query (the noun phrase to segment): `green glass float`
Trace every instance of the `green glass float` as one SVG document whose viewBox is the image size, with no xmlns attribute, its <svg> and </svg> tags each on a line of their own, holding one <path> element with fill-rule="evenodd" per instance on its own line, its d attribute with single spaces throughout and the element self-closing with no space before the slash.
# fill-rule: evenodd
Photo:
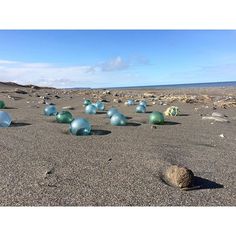
<svg viewBox="0 0 236 236">
<path fill-rule="evenodd" d="M 92 104 L 92 103 L 89 99 L 85 99 L 83 103 L 84 107 L 85 106 Z"/>
<path fill-rule="evenodd" d="M 152 112 L 149 117 L 149 123 L 154 124 L 164 124 L 164 117 L 162 113 L 157 111 L 158 112 Z"/>
<path fill-rule="evenodd" d="M 71 123 L 73 121 L 73 117 L 71 113 L 68 111 L 63 111 L 59 112 L 56 116 L 56 118 L 57 122 L 62 123 Z"/>
<path fill-rule="evenodd" d="M 5 107 L 5 102 L 1 100 L 0 101 L 0 109 L 4 109 Z"/>
<path fill-rule="evenodd" d="M 179 108 L 176 106 L 172 106 L 168 108 L 166 108 L 168 109 L 164 112 L 165 116 L 178 116 L 180 113 Z"/>
</svg>

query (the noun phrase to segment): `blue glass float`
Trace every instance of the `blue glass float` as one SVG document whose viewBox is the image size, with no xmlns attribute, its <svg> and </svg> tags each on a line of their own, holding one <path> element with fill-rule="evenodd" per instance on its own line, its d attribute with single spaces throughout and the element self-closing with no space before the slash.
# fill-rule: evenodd
<svg viewBox="0 0 236 236">
<path fill-rule="evenodd" d="M 12 121 L 12 119 L 8 113 L 3 111 L 0 111 L 0 127 L 9 127 Z"/>
<path fill-rule="evenodd" d="M 74 119 L 71 123 L 69 129 L 70 132 L 74 135 L 89 135 L 91 131 L 91 126 L 88 120 L 83 118 L 77 117 L 79 118 Z"/>
<path fill-rule="evenodd" d="M 127 102 L 127 104 L 128 106 L 136 104 L 135 103 L 133 99 L 129 99 Z"/>
<path fill-rule="evenodd" d="M 92 103 L 89 99 L 85 99 L 83 103 L 84 107 L 85 106 L 92 104 Z"/>
<path fill-rule="evenodd" d="M 117 126 L 123 126 L 127 124 L 127 120 L 125 116 L 123 114 L 119 113 L 115 113 L 111 118 L 110 121 L 112 125 Z"/>
<path fill-rule="evenodd" d="M 100 101 L 97 101 L 94 105 L 96 106 L 99 111 L 103 111 L 105 107 L 104 105 L 105 104 Z"/>
<path fill-rule="evenodd" d="M 44 114 L 47 116 L 55 116 L 57 114 L 57 110 L 55 105 L 49 105 L 45 107 L 44 110 Z"/>
<path fill-rule="evenodd" d="M 145 113 L 146 111 L 146 107 L 143 105 L 138 105 L 136 108 L 136 112 L 139 113 Z"/>
<path fill-rule="evenodd" d="M 110 108 L 107 113 L 108 117 L 111 118 L 115 113 L 119 113 L 118 109 L 114 108 Z"/>
<path fill-rule="evenodd" d="M 86 106 L 85 109 L 85 113 L 88 114 L 96 114 L 97 108 L 95 105 L 91 104 L 90 104 Z"/>
<path fill-rule="evenodd" d="M 147 106 L 147 102 L 143 100 L 144 101 L 140 101 L 139 104 L 140 105 L 142 105 L 146 107 Z"/>
<path fill-rule="evenodd" d="M 0 109 L 4 109 L 5 107 L 5 102 L 1 100 L 0 101 Z"/>
</svg>

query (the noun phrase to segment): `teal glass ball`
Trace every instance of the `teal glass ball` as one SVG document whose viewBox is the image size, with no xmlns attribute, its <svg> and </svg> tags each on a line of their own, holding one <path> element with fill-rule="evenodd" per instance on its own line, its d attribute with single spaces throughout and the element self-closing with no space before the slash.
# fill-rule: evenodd
<svg viewBox="0 0 236 236">
<path fill-rule="evenodd" d="M 118 109 L 114 108 L 110 108 L 107 113 L 108 117 L 111 118 L 115 113 L 119 113 Z"/>
<path fill-rule="evenodd" d="M 1 100 L 0 101 L 0 109 L 4 109 L 5 107 L 5 102 Z"/>
<path fill-rule="evenodd" d="M 141 101 L 140 100 L 139 105 L 142 105 L 146 107 L 147 106 L 147 102 L 145 101 Z"/>
<path fill-rule="evenodd" d="M 134 100 L 133 99 L 129 99 L 127 102 L 127 105 L 130 106 L 135 104 Z"/>
<path fill-rule="evenodd" d="M 88 114 L 96 114 L 97 108 L 95 105 L 91 104 L 90 104 L 86 106 L 85 109 L 85 113 Z"/>
<path fill-rule="evenodd" d="M 143 105 L 138 105 L 136 108 L 136 113 L 145 113 L 146 111 L 146 107 Z"/>
<path fill-rule="evenodd" d="M 77 117 L 79 118 L 74 119 L 71 123 L 69 129 L 70 132 L 74 135 L 89 135 L 91 131 L 91 126 L 88 120 L 83 118 Z"/>
<path fill-rule="evenodd" d="M 149 117 L 149 123 L 154 124 L 164 124 L 164 117 L 162 113 L 160 112 L 152 112 Z"/>
<path fill-rule="evenodd" d="M 47 116 L 55 116 L 57 114 L 57 110 L 55 105 L 49 105 L 45 107 L 44 110 L 44 114 Z"/>
<path fill-rule="evenodd" d="M 85 106 L 92 104 L 92 103 L 89 99 L 85 99 L 83 103 L 84 107 Z"/>
<path fill-rule="evenodd" d="M 3 111 L 0 111 L 0 127 L 6 128 L 4 127 L 9 127 L 12 121 L 12 119 L 8 113 Z"/>
<path fill-rule="evenodd" d="M 99 101 L 98 101 L 94 104 L 99 111 L 103 111 L 105 108 L 104 103 L 103 103 Z"/>
<path fill-rule="evenodd" d="M 73 121 L 73 117 L 71 113 L 68 111 L 62 111 L 58 113 L 57 112 L 56 118 L 57 122 L 62 123 L 71 123 Z"/>
<path fill-rule="evenodd" d="M 115 113 L 111 118 L 110 121 L 113 126 L 123 126 L 127 124 L 127 120 L 125 116 L 123 114 L 119 113 Z"/>
</svg>

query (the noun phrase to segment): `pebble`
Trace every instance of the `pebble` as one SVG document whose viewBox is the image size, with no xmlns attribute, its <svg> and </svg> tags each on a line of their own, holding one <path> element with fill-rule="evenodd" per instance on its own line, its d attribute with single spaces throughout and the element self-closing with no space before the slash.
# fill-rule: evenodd
<svg viewBox="0 0 236 236">
<path fill-rule="evenodd" d="M 218 135 L 222 138 L 226 137 L 222 134 Z"/>
</svg>

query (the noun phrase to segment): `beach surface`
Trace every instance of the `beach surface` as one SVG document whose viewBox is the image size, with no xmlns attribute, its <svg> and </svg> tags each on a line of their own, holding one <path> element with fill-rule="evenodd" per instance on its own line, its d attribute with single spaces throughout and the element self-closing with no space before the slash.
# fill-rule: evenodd
<svg viewBox="0 0 236 236">
<path fill-rule="evenodd" d="M 14 121 L 9 128 L 0 128 L 0 206 L 6 206 L 236 206 L 236 88 L 231 87 L 225 88 L 170 89 L 136 90 L 65 90 L 33 87 L 35 86 L 22 87 L 14 84 L 0 83 L 0 100 L 5 100 L 6 108 L 1 110 L 9 113 Z M 43 116 L 44 103 L 54 103 L 60 112 L 63 107 L 71 106 L 73 110 L 68 110 L 76 117 L 88 118 L 92 126 L 92 134 L 88 136 L 74 136 L 68 132 L 69 124 L 58 124 L 54 117 Z M 169 166 L 174 164 L 181 165 L 191 169 L 196 177 L 196 183 L 201 189 L 186 191 L 167 185 L 160 177 L 164 170 Z M 163 112 L 171 105 L 179 106 L 181 116 L 167 117 L 164 125 L 151 126 L 148 122 L 148 117 L 153 110 Z M 116 107 L 130 119 L 128 125 L 122 127 L 112 126 L 105 112 L 112 107 Z M 84 97 L 93 101 L 103 100 L 105 105 L 105 111 L 94 115 L 88 115 L 84 113 L 83 101 Z M 135 106 L 125 106 L 123 102 L 132 97 L 137 102 L 144 99 L 148 102 L 147 113 L 141 114 L 135 112 Z M 224 122 L 202 119 L 206 116 L 211 116 L 212 112 L 221 112 L 229 122 Z"/>
</svg>

